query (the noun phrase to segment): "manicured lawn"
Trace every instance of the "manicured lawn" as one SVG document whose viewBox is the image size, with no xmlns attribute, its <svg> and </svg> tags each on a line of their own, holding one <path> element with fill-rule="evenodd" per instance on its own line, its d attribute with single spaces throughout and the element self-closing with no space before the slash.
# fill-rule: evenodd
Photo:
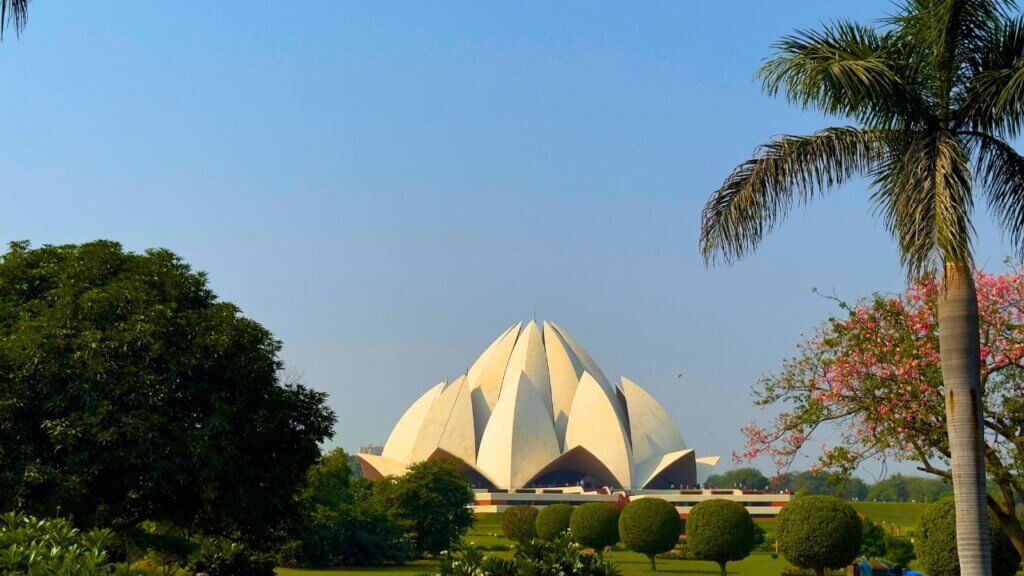
<svg viewBox="0 0 1024 576">
<path fill-rule="evenodd" d="M 639 554 L 623 550 L 614 550 L 606 554 L 606 558 L 617 563 L 625 576 L 653 576 L 657 574 L 699 574 L 718 575 L 718 567 L 713 563 L 688 560 L 658 560 L 658 571 L 652 574 L 647 558 Z M 437 563 L 431 561 L 418 561 L 406 565 L 370 568 L 345 568 L 321 570 L 300 570 L 280 568 L 276 572 L 281 576 L 314 576 L 323 575 L 368 576 L 373 575 L 414 576 L 434 572 Z M 853 503 L 856 509 L 872 520 L 901 526 L 904 530 L 913 528 L 925 505 L 912 503 Z M 511 543 L 501 533 L 500 514 L 480 514 L 474 527 L 467 536 L 466 541 L 489 549 L 510 547 Z M 757 553 L 740 562 L 730 563 L 728 573 L 737 576 L 774 576 L 780 574 L 787 564 L 783 559 L 773 559 L 769 554 Z M 773 536 L 776 526 L 775 521 L 758 521 L 759 525 L 767 532 L 769 539 Z M 507 556 L 507 551 L 498 550 L 491 553 Z"/>
<path fill-rule="evenodd" d="M 894 503 L 872 502 L 857 502 L 852 504 L 857 511 L 873 521 L 879 523 L 894 524 L 899 526 L 905 531 L 915 529 L 920 516 L 927 505 L 922 503 Z"/>
</svg>

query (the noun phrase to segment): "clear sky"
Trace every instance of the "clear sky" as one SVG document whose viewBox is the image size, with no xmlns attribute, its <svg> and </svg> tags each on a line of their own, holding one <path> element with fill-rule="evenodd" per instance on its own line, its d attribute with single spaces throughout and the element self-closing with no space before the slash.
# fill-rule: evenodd
<svg viewBox="0 0 1024 576">
<path fill-rule="evenodd" d="M 890 9 L 890 1 L 664 2 L 261 2 L 90 2 L 35 0 L 23 35 L 0 44 L 2 236 L 42 244 L 114 238 L 134 250 L 166 246 L 209 274 L 214 289 L 284 340 L 284 358 L 311 386 L 327 391 L 339 418 L 334 443 L 352 449 L 363 443 L 381 443 L 406 406 L 439 379 L 457 376 L 508 324 L 533 317 L 557 321 L 588 349 L 610 378 L 627 375 L 661 400 L 697 452 L 727 456 L 743 444 L 738 428 L 760 415 L 750 404 L 750 386 L 792 352 L 795 343 L 835 308 L 811 288 L 851 297 L 901 288 L 903 281 L 892 243 L 870 210 L 863 185 L 850 186 L 807 210 L 798 210 L 756 255 L 730 268 L 704 269 L 697 248 L 699 212 L 708 195 L 757 144 L 776 134 L 810 132 L 829 121 L 762 95 L 753 73 L 778 36 L 834 18 L 874 19 Z M 996 269 L 1009 249 L 980 213 L 980 262 Z"/>
</svg>

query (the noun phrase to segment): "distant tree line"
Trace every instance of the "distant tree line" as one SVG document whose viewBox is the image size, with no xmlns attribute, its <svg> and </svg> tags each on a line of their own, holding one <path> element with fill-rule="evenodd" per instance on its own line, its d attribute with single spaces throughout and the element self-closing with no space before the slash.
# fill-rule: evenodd
<svg viewBox="0 0 1024 576">
<path fill-rule="evenodd" d="M 890 502 L 932 502 L 952 493 L 952 488 L 944 479 L 896 474 L 869 485 L 859 478 L 853 477 L 845 478 L 828 473 L 807 471 L 779 475 L 769 478 L 756 468 L 744 467 L 709 476 L 705 484 L 709 488 L 740 488 L 750 490 L 786 491 L 838 496 L 845 499 Z"/>
</svg>

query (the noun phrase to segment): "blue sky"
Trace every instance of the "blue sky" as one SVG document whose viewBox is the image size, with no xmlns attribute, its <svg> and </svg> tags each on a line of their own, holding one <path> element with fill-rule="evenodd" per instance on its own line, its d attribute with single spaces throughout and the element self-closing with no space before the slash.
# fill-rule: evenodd
<svg viewBox="0 0 1024 576">
<path fill-rule="evenodd" d="M 697 452 L 727 456 L 743 444 L 738 428 L 762 414 L 750 406 L 750 386 L 792 352 L 796 341 L 835 309 L 813 287 L 849 298 L 903 286 L 892 242 L 870 211 L 863 185 L 849 186 L 810 208 L 798 210 L 756 255 L 730 268 L 704 269 L 697 251 L 699 212 L 710 191 L 759 143 L 779 133 L 806 133 L 830 122 L 762 95 L 753 73 L 778 36 L 834 18 L 874 19 L 892 8 L 888 1 L 686 2 L 516 2 L 498 6 L 473 2 L 244 2 L 106 3 L 39 0 L 31 4 L 28 29 L 0 45 L 4 201 L 0 224 L 5 239 L 28 239 L 36 244 L 115 239 L 134 250 L 166 246 L 209 274 L 215 290 L 284 340 L 284 358 L 311 386 L 328 391 L 339 418 L 335 443 L 348 448 L 383 440 L 406 406 L 433 383 L 459 374 L 508 324 L 532 317 L 557 321 L 587 348 L 610 377 L 628 376 L 660 398 Z M 982 210 L 978 215 L 980 262 L 997 269 L 1008 250 Z"/>
</svg>

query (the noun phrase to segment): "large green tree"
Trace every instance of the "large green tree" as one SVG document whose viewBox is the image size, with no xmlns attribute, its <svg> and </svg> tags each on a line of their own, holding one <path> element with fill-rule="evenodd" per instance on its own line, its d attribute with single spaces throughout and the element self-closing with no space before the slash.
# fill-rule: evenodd
<svg viewBox="0 0 1024 576">
<path fill-rule="evenodd" d="M 78 525 L 126 527 L 151 519 L 193 529 L 257 539 L 267 538 L 295 513 L 295 496 L 305 482 L 307 470 L 319 457 L 318 443 L 329 437 L 336 417 L 324 404 L 325 394 L 279 380 L 279 343 L 263 326 L 242 316 L 235 305 L 219 300 L 207 285 L 207 278 L 167 250 L 127 253 L 115 242 L 98 241 L 85 244 L 32 248 L 17 242 L 0 258 L 0 509 L 18 508 L 41 516 L 70 515 Z"/>
<path fill-rule="evenodd" d="M 805 204 L 827 190 L 864 175 L 873 189 L 871 199 L 898 245 L 901 260 L 911 278 L 931 270 L 943 270 L 943 288 L 939 306 L 941 361 L 956 504 L 959 555 L 965 576 L 991 575 L 981 421 L 978 305 L 972 276 L 975 196 L 981 196 L 1018 250 L 1024 247 L 1024 160 L 1007 141 L 1018 133 L 1024 120 L 1024 19 L 1010 15 L 1017 8 L 1010 0 L 905 0 L 894 7 L 893 14 L 875 27 L 842 20 L 813 31 L 800 31 L 779 41 L 776 53 L 759 70 L 767 93 L 784 95 L 791 102 L 848 120 L 853 125 L 828 128 L 807 136 L 780 136 L 768 142 L 731 174 L 709 200 L 703 214 L 701 245 L 706 260 L 734 260 L 755 249 L 794 204 Z"/>
</svg>

